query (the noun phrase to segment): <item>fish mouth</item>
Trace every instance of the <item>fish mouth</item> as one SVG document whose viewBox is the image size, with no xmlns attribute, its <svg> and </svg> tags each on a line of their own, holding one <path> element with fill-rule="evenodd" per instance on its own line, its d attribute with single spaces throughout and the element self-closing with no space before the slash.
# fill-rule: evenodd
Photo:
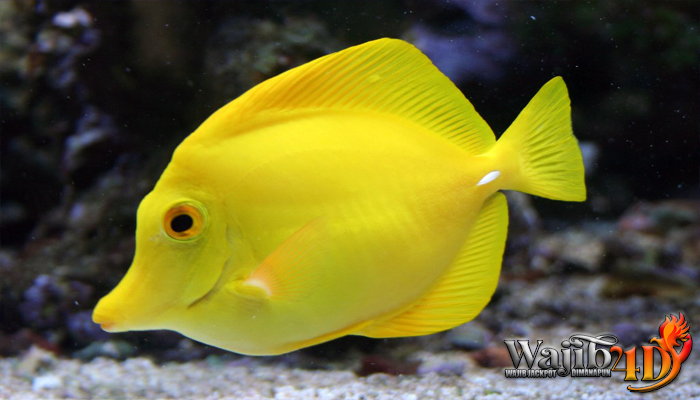
<svg viewBox="0 0 700 400">
<path fill-rule="evenodd" d="M 99 324 L 102 329 L 107 332 L 113 333 L 127 331 L 127 329 L 122 325 L 125 320 L 124 315 L 120 312 L 116 310 L 104 310 L 104 306 L 100 309 L 99 305 L 93 313 L 92 319 L 94 323 Z"/>
<path fill-rule="evenodd" d="M 221 272 L 216 282 L 208 292 L 188 305 L 187 309 L 194 307 L 201 303 L 206 301 L 210 298 L 215 294 L 220 291 L 222 287 L 226 284 L 227 280 L 225 279 L 230 275 L 231 265 L 231 258 L 228 258 L 224 263 L 221 269 Z"/>
<path fill-rule="evenodd" d="M 110 333 L 114 333 L 116 331 L 115 324 L 113 323 L 102 323 L 100 324 L 99 324 L 102 330 L 103 330 Z"/>
</svg>

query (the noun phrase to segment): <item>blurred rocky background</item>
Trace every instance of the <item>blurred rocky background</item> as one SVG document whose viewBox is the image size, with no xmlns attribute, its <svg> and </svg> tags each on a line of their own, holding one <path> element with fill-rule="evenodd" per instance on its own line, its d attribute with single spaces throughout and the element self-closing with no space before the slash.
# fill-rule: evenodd
<svg viewBox="0 0 700 400">
<path fill-rule="evenodd" d="M 545 327 L 614 333 L 632 344 L 648 340 L 665 313 L 684 311 L 696 325 L 700 314 L 700 206 L 698 190 L 700 105 L 700 24 L 697 3 L 644 1 L 524 2 L 450 0 L 358 1 L 152 1 L 115 2 L 12 0 L 0 2 L 0 193 L 0 356 L 18 355 L 34 345 L 59 354 L 87 358 L 103 355 L 118 358 L 147 353 L 162 359 L 202 358 L 220 352 L 165 331 L 108 335 L 90 320 L 92 307 L 122 278 L 133 256 L 136 208 L 167 164 L 174 148 L 211 113 L 259 82 L 325 54 L 380 37 L 400 37 L 417 45 L 459 86 L 499 136 L 544 82 L 559 74 L 566 79 L 572 100 L 574 130 L 581 143 L 586 163 L 589 200 L 582 204 L 560 203 L 510 193 L 511 227 L 499 289 L 487 309 L 473 322 L 447 333 L 424 338 L 381 341 L 358 338 L 343 339 L 282 358 L 299 364 L 304 357 L 332 360 L 350 350 L 366 354 L 358 374 L 378 372 L 414 373 L 434 368 L 459 369 L 459 365 L 428 366 L 398 361 L 415 349 L 463 349 L 487 364 L 499 359 L 494 344 L 506 337 L 526 337 L 532 329 Z"/>
</svg>

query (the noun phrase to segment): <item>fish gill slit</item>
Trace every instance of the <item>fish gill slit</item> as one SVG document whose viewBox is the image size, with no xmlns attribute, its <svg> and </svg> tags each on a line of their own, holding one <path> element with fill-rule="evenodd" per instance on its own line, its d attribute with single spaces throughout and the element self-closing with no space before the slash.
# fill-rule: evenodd
<svg viewBox="0 0 700 400">
<path fill-rule="evenodd" d="M 232 268 L 232 263 L 230 258 L 225 261 L 216 283 L 212 287 L 208 292 L 187 306 L 187 310 L 201 303 L 209 298 L 220 290 L 224 286 L 226 278 L 229 276 L 230 269 Z"/>
</svg>

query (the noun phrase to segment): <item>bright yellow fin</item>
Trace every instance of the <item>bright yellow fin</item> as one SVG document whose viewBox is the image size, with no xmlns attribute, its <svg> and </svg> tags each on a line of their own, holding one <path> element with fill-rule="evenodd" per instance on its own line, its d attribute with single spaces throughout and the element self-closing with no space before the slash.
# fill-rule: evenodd
<svg viewBox="0 0 700 400">
<path fill-rule="evenodd" d="M 236 134 L 239 123 L 253 120 L 270 121 L 272 116 L 279 118 L 297 111 L 331 110 L 373 113 L 413 122 L 461 147 L 472 155 L 484 153 L 495 144 L 495 135 L 471 104 L 449 79 L 440 72 L 425 55 L 409 43 L 400 40 L 384 38 L 346 49 L 323 57 L 293 69 L 260 84 L 218 111 L 204 123 L 197 134 Z"/>
<path fill-rule="evenodd" d="M 447 272 L 430 292 L 407 310 L 387 320 L 376 322 L 353 334 L 379 338 L 424 335 L 453 328 L 474 318 L 489 302 L 498 282 L 505 243 L 508 223 L 507 203 L 504 195 L 497 192 L 486 200 L 466 241 L 457 257 Z"/>
<path fill-rule="evenodd" d="M 543 86 L 498 141 L 493 150 L 499 163 L 514 163 L 514 167 L 502 172 L 502 188 L 519 191 L 556 200 L 583 201 L 587 198 L 584 177 L 584 168 L 581 152 L 577 141 L 572 132 L 570 102 L 566 85 L 561 77 L 555 77 Z"/>
<path fill-rule="evenodd" d="M 288 343 L 274 350 L 267 355 L 281 354 L 312 346 L 332 340 L 348 335 L 350 335 L 366 326 L 371 322 L 367 321 L 364 321 L 351 326 L 343 328 L 337 331 L 321 335 L 304 341 Z"/>
<path fill-rule="evenodd" d="M 241 282 L 240 291 L 244 293 L 253 294 L 271 299 L 290 301 L 298 301 L 304 299 L 317 287 L 319 275 L 322 269 L 324 251 L 325 225 L 322 219 L 316 219 L 298 230 L 286 240 L 266 258 L 261 263 L 245 281 Z"/>
</svg>

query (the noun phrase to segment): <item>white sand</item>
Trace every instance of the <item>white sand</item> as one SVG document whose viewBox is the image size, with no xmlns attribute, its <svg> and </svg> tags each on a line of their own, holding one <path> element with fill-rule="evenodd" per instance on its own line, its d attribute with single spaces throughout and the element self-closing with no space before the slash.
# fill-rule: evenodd
<svg viewBox="0 0 700 400">
<path fill-rule="evenodd" d="M 28 366 L 17 359 L 0 359 L 0 399 L 49 399 L 72 398 L 113 399 L 157 398 L 216 399 L 461 399 L 485 398 L 490 399 L 534 398 L 551 399 L 617 399 L 621 398 L 648 399 L 700 399 L 700 365 L 693 353 L 683 365 L 681 372 L 674 382 L 660 390 L 642 395 L 628 392 L 620 374 L 605 378 L 505 379 L 502 369 L 489 369 L 478 367 L 466 353 L 452 352 L 434 355 L 427 353 L 419 354 L 425 365 L 452 360 L 465 364 L 464 373 L 456 376 L 441 376 L 434 373 L 412 376 L 389 376 L 379 373 L 362 379 L 349 370 L 326 371 L 293 369 L 282 366 L 210 365 L 203 361 L 180 364 L 176 363 L 157 365 L 147 358 L 136 358 L 121 362 L 100 358 L 87 363 L 44 355 L 40 365 Z M 33 373 L 24 372 L 28 367 Z"/>
</svg>

